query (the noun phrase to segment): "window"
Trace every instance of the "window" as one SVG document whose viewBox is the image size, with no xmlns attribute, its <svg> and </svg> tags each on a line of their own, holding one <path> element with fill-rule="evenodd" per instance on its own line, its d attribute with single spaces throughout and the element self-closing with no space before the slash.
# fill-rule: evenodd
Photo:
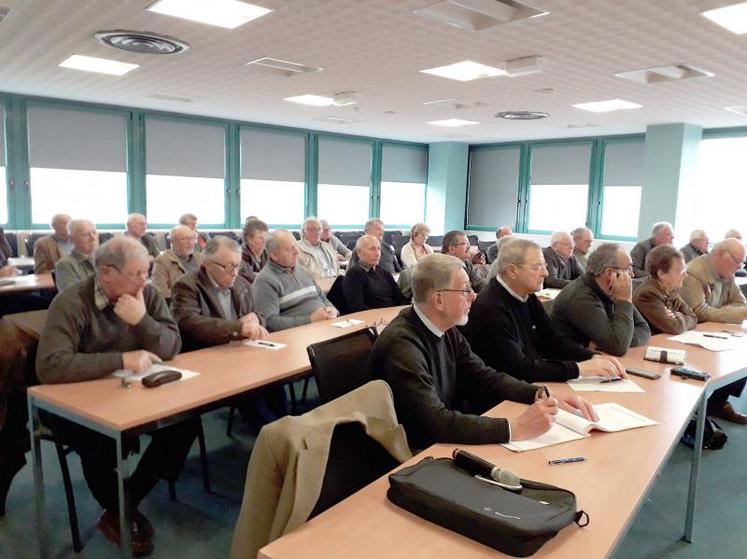
<svg viewBox="0 0 747 559">
<path fill-rule="evenodd" d="M 159 224 L 175 224 L 183 213 L 194 213 L 203 225 L 221 226 L 225 224 L 224 170 L 225 166 L 225 128 L 219 125 L 148 118 L 146 122 L 146 201 L 148 222 Z"/>
<path fill-rule="evenodd" d="M 703 228 L 713 240 L 720 240 L 727 229 L 735 228 L 745 234 L 744 220 L 744 209 L 747 205 L 747 165 L 745 164 L 747 152 L 747 138 L 717 138 L 703 140 L 700 144 L 698 156 L 696 176 L 693 184 L 692 203 L 687 204 L 687 213 L 691 218 L 691 224 L 686 233 L 695 228 Z M 679 213 L 680 200 L 678 200 L 678 217 Z"/>
<path fill-rule="evenodd" d="M 240 134 L 241 156 L 240 210 L 242 221 L 252 214 L 271 225 L 300 225 L 304 219 L 305 193 L 306 138 L 304 134 L 283 133 L 258 129 L 244 128 Z"/>
<path fill-rule="evenodd" d="M 602 210 L 601 237 L 623 237 L 636 238 L 638 234 L 638 228 L 643 177 L 644 139 L 634 140 L 609 141 L 605 147 L 603 201 Z"/>
<path fill-rule="evenodd" d="M 495 227 L 506 225 L 514 228 L 516 223 L 520 164 L 520 148 L 516 146 L 493 148 L 473 148 L 470 153 L 468 215 L 468 224 L 472 226 Z"/>
<path fill-rule="evenodd" d="M 319 162 L 317 200 L 317 215 L 328 220 L 333 225 L 361 226 L 369 219 L 370 185 L 372 154 L 372 146 L 370 142 L 344 140 L 321 137 L 319 141 Z"/>
<path fill-rule="evenodd" d="M 79 111 L 32 104 L 27 110 L 29 142 L 31 213 L 33 225 L 48 227 L 53 215 L 62 211 L 75 217 L 88 218 L 100 224 L 118 224 L 124 222 L 127 212 L 126 135 L 126 117 L 122 114 L 92 111 Z"/>
<path fill-rule="evenodd" d="M 425 184 L 427 179 L 428 163 L 428 152 L 426 148 L 384 144 L 382 148 L 382 165 L 379 215 L 384 222 L 391 225 L 409 226 L 424 220 L 425 214 L 425 199 L 426 193 Z"/>
<path fill-rule="evenodd" d="M 542 145 L 533 147 L 531 154 L 531 178 L 529 196 L 529 231 L 551 231 L 562 230 L 569 231 L 586 223 L 588 202 L 588 191 L 591 149 L 590 143 L 573 144 Z"/>
</svg>

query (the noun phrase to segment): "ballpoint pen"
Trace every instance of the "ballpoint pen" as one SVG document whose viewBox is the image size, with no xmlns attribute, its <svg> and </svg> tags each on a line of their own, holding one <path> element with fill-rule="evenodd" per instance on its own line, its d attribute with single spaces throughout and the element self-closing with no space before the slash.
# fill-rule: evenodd
<svg viewBox="0 0 747 559">
<path fill-rule="evenodd" d="M 609 383 L 622 381 L 624 379 L 621 377 L 609 377 L 611 378 L 606 378 L 600 381 L 600 384 L 605 383 Z"/>
<path fill-rule="evenodd" d="M 570 463 L 579 462 L 585 461 L 585 457 L 581 456 L 577 456 L 579 457 L 574 457 L 558 459 L 550 460 L 548 462 L 549 465 L 554 465 Z"/>
</svg>

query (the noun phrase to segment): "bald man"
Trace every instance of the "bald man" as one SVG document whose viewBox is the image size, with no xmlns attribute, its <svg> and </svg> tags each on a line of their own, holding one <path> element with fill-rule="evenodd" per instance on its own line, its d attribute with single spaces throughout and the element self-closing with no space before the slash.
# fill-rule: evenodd
<svg viewBox="0 0 747 559">
<path fill-rule="evenodd" d="M 151 262 L 160 254 L 155 239 L 150 236 L 146 235 L 147 227 L 147 221 L 144 215 L 139 213 L 133 213 L 128 216 L 126 224 L 126 231 L 125 235 L 139 241 L 147 250 Z"/>
<path fill-rule="evenodd" d="M 574 242 L 571 234 L 567 232 L 555 232 L 551 237 L 551 245 L 542 250 L 545 261 L 548 274 L 544 281 L 545 288 L 556 288 L 561 289 L 573 280 L 580 276 L 583 272 L 577 261 L 575 256 L 573 256 Z"/>
<path fill-rule="evenodd" d="M 187 272 L 196 272 L 200 266 L 200 255 L 195 252 L 197 233 L 190 227 L 186 225 L 180 225 L 173 228 L 170 233 L 171 248 L 165 251 L 155 258 L 152 275 L 154 285 L 164 297 L 171 297 L 173 287 Z"/>
<path fill-rule="evenodd" d="M 502 225 L 496 229 L 495 236 L 496 234 L 496 243 L 488 248 L 486 252 L 486 259 L 488 264 L 491 264 L 497 259 L 499 246 L 499 242 L 502 238 L 513 235 L 512 229 L 507 225 Z"/>
<path fill-rule="evenodd" d="M 55 265 L 61 258 L 70 254 L 73 248 L 73 244 L 69 235 L 68 226 L 71 219 L 69 215 L 60 213 L 52 217 L 51 225 L 54 232 L 52 235 L 45 236 L 37 240 L 33 248 L 33 255 L 35 263 L 34 268 L 34 274 L 50 273 L 54 269 Z"/>
</svg>

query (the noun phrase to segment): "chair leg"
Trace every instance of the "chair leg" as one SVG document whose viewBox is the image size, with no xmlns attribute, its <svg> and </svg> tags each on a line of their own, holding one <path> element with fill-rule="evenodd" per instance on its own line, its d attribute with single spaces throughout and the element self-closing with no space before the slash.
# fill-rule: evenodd
<svg viewBox="0 0 747 559">
<path fill-rule="evenodd" d="M 69 469 L 67 461 L 67 452 L 59 441 L 55 438 L 54 443 L 60 465 L 63 480 L 63 484 L 66 496 L 69 520 L 74 552 L 79 553 L 82 549 L 82 544 L 80 538 L 76 506 Z"/>
<path fill-rule="evenodd" d="M 203 481 L 204 488 L 205 492 L 210 493 L 211 491 L 207 453 L 202 419 L 200 416 L 199 420 L 198 441 L 200 452 L 200 457 Z"/>
<path fill-rule="evenodd" d="M 307 376 L 304 380 L 304 382 L 301 399 L 301 403 L 305 403 L 306 401 L 308 390 L 309 385 L 311 377 Z"/>
<path fill-rule="evenodd" d="M 298 415 L 298 405 L 294 388 L 294 384 L 291 382 L 286 385 L 288 388 L 290 394 L 291 406 L 291 415 Z"/>
<path fill-rule="evenodd" d="M 226 435 L 230 438 L 232 435 L 232 431 L 235 413 L 237 409 L 235 405 L 230 406 L 229 414 L 226 431 Z"/>
</svg>

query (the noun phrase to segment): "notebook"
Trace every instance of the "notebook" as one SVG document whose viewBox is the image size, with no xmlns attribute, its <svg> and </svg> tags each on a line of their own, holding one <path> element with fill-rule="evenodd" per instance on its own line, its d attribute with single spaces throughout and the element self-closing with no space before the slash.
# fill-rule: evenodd
<svg viewBox="0 0 747 559">
<path fill-rule="evenodd" d="M 589 432 L 594 429 L 607 432 L 614 432 L 657 424 L 657 422 L 635 412 L 616 403 L 606 403 L 593 406 L 599 418 L 595 423 L 561 409 L 559 409 L 554 423 L 550 430 L 539 436 L 532 439 L 501 444 L 506 448 L 516 452 L 521 452 L 589 437 Z"/>
</svg>

